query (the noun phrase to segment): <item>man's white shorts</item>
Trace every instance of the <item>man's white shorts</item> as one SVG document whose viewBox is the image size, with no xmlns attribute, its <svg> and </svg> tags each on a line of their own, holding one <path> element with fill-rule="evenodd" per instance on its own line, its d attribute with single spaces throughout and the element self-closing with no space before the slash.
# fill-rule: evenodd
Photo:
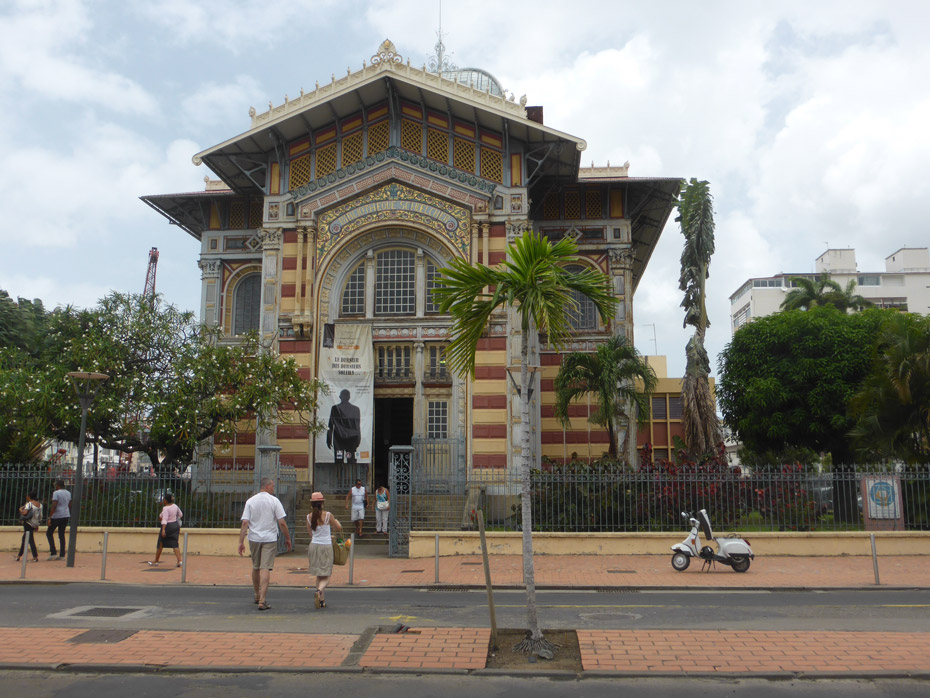
<svg viewBox="0 0 930 698">
<path fill-rule="evenodd" d="M 353 506 L 351 512 L 351 521 L 364 520 L 365 516 L 365 511 L 364 507 L 358 506 L 359 507 Z"/>
</svg>

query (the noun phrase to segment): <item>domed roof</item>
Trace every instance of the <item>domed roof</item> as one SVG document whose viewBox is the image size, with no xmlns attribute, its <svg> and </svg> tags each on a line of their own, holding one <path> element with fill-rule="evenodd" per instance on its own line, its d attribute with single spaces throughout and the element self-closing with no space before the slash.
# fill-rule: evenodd
<svg viewBox="0 0 930 698">
<path fill-rule="evenodd" d="M 476 68 L 465 68 L 448 70 L 442 71 L 442 77 L 466 85 L 483 92 L 490 92 L 490 94 L 500 97 L 504 96 L 502 87 L 497 79 L 487 71 Z"/>
</svg>

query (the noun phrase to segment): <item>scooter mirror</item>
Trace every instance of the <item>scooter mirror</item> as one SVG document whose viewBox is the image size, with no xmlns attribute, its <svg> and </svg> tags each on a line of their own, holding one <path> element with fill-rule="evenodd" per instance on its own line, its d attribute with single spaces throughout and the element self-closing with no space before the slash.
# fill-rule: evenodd
<svg viewBox="0 0 930 698">
<path fill-rule="evenodd" d="M 686 512 L 681 512 L 681 516 L 683 519 L 687 519 L 689 518 L 689 514 Z"/>
</svg>

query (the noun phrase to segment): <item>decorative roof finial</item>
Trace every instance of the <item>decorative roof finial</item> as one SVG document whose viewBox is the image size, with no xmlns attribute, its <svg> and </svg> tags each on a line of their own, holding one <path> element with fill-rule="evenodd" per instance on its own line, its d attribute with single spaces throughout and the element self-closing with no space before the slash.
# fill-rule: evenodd
<svg viewBox="0 0 930 698">
<path fill-rule="evenodd" d="M 435 55 L 429 58 L 427 68 L 429 72 L 433 72 L 441 75 L 445 72 L 450 72 L 458 70 L 458 66 L 453 63 L 450 58 L 445 52 L 445 46 L 443 40 L 443 34 L 441 26 L 441 0 L 439 6 L 439 27 L 437 31 L 437 42 L 434 46 Z"/>
</svg>

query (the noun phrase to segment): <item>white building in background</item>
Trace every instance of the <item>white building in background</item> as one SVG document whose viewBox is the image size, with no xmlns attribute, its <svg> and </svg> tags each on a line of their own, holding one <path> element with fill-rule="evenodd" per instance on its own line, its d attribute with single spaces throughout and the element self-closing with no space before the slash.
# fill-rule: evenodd
<svg viewBox="0 0 930 698">
<path fill-rule="evenodd" d="M 815 280 L 825 273 L 845 289 L 850 280 L 856 281 L 858 294 L 874 303 L 877 307 L 894 308 L 909 312 L 930 314 L 930 249 L 924 248 L 902 248 L 885 258 L 885 271 L 858 271 L 855 249 L 829 249 L 816 259 L 816 273 L 781 273 L 770 277 L 752 278 L 743 283 L 730 297 L 731 334 L 752 319 L 769 315 L 778 311 L 786 295 L 793 287 L 791 278 L 802 277 Z"/>
</svg>

